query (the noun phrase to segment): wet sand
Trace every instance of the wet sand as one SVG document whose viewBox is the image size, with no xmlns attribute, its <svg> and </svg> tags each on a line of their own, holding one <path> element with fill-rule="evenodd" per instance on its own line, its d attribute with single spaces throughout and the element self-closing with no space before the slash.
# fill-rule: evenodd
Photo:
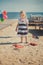
<svg viewBox="0 0 43 65">
<path fill-rule="evenodd" d="M 18 44 L 21 44 L 21 43 L 19 43 L 20 42 L 20 37 L 19 36 L 17 36 L 17 33 L 15 30 L 18 21 L 17 20 L 10 20 L 13 21 L 12 25 L 9 25 L 9 26 L 4 28 L 4 29 L 0 30 L 0 65 L 43 65 L 43 34 L 41 35 L 38 34 L 39 31 L 38 32 L 36 32 L 37 33 L 34 32 L 29 30 L 29 33 L 28 33 L 28 44 L 31 42 L 33 42 L 37 44 L 37 46 L 31 46 L 31 45 L 27 45 L 27 44 L 25 45 L 24 41 L 25 42 L 25 39 L 24 40 L 23 43 L 22 43 L 24 47 L 23 48 L 15 49 L 15 47 L 13 46 L 13 44 L 10 44 L 10 43 L 18 43 Z M 32 35 L 33 34 L 35 35 L 38 36 L 38 39 L 37 38 L 33 38 Z M 32 27 L 29 27 L 29 29 L 32 29 Z M 6 44 L 7 42 L 8 44 Z M 34 28 L 34 27 L 33 27 Z M 34 33 L 35 33 L 35 34 Z M 4 44 L 5 43 L 5 44 Z"/>
</svg>

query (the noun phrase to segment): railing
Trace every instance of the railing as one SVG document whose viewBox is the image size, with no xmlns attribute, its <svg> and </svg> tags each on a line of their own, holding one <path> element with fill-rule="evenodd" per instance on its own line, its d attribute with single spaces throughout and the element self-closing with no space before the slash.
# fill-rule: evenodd
<svg viewBox="0 0 43 65">
<path fill-rule="evenodd" d="M 40 28 L 43 28 L 43 17 L 31 17 L 29 20 L 29 26 L 35 26 L 35 30 L 38 25 L 40 30 Z"/>
</svg>

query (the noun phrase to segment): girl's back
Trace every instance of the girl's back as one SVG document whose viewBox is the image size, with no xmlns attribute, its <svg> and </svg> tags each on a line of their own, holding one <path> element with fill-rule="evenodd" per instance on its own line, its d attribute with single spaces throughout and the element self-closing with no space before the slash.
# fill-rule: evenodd
<svg viewBox="0 0 43 65">
<path fill-rule="evenodd" d="M 27 19 L 19 19 L 18 26 L 18 34 L 24 35 L 28 33 L 27 24 L 28 20 L 27 22 Z"/>
</svg>

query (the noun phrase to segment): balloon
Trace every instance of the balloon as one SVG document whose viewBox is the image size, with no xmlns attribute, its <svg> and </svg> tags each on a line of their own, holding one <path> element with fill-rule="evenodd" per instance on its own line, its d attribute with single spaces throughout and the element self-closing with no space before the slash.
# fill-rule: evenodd
<svg viewBox="0 0 43 65">
<path fill-rule="evenodd" d="M 7 19 L 8 18 L 7 15 L 3 15 L 3 19 Z"/>
<path fill-rule="evenodd" d="M 7 15 L 7 12 L 5 11 L 2 12 L 3 15 Z"/>
<path fill-rule="evenodd" d="M 4 21 L 3 16 L 4 15 L 0 14 L 0 21 L 3 22 Z"/>
<path fill-rule="evenodd" d="M 3 20 L 5 19 L 1 18 L 1 22 L 5 21 Z"/>
<path fill-rule="evenodd" d="M 4 15 L 0 14 L 0 18 L 3 18 L 3 16 Z"/>
</svg>

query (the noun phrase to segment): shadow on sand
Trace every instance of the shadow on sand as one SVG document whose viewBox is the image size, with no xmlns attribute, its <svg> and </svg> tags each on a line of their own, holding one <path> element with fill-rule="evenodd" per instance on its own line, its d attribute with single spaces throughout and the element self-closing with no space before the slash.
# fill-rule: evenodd
<svg viewBox="0 0 43 65">
<path fill-rule="evenodd" d="M 35 38 L 39 39 L 39 36 L 43 36 L 43 30 L 41 30 L 29 29 L 29 33 L 30 33 L 35 36 Z M 9 42 L 3 43 L 5 42 L 1 43 L 0 44 L 0 45 L 4 45 L 13 44 L 18 44 L 20 42 Z M 13 38 L 9 36 L 5 36 L 7 37 L 0 37 L 1 38 Z"/>
<path fill-rule="evenodd" d="M 0 45 L 6 45 L 15 44 L 19 44 L 16 42 L 2 42 L 4 43 L 0 43 Z"/>
<path fill-rule="evenodd" d="M 0 38 L 13 38 L 10 36 L 0 36 Z"/>
<path fill-rule="evenodd" d="M 43 36 L 43 30 L 41 30 L 29 29 L 29 33 L 30 33 L 35 36 L 36 36 L 37 39 L 38 37 L 39 36 Z"/>
</svg>

